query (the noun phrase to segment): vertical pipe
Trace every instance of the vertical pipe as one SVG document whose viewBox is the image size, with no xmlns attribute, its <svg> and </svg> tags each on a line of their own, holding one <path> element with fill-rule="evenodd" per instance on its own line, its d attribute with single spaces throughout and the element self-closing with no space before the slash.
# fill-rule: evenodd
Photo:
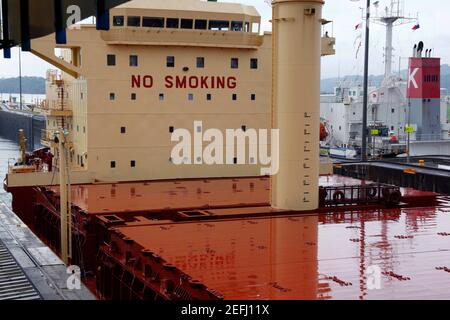
<svg viewBox="0 0 450 320">
<path fill-rule="evenodd" d="M 61 258 L 67 266 L 69 262 L 68 254 L 69 256 L 68 245 L 68 200 L 67 193 L 68 195 L 67 182 L 66 162 L 65 139 L 64 130 L 60 130 L 58 137 L 59 143 L 59 180 L 60 186 L 60 211 L 61 233 Z"/>
<path fill-rule="evenodd" d="M 392 73 L 392 65 L 393 45 L 393 24 L 390 20 L 386 25 L 386 35 L 385 56 L 385 79 L 387 79 Z"/>
<path fill-rule="evenodd" d="M 273 109 L 273 129 L 279 129 L 279 172 L 272 177 L 272 206 L 279 209 L 300 211 L 315 210 L 319 205 L 318 185 L 320 160 L 319 155 L 320 101 L 321 36 L 322 0 L 273 0 L 273 31 L 274 43 L 273 52 L 274 56 Z"/>
<path fill-rule="evenodd" d="M 361 155 L 362 161 L 367 161 L 367 137 L 368 131 L 367 133 L 368 125 L 367 127 L 368 115 L 368 77 L 369 55 L 370 33 L 370 13 L 371 1 L 367 0 L 366 17 L 366 29 L 365 48 L 365 52 L 364 75 L 364 81 L 363 114 L 362 137 L 362 144 Z"/>
</svg>

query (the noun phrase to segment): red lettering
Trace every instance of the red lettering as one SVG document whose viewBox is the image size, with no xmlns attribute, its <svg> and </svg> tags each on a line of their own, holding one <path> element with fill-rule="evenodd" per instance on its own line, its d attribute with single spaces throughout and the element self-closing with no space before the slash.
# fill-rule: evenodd
<svg viewBox="0 0 450 320">
<path fill-rule="evenodd" d="M 146 88 L 152 88 L 153 86 L 153 77 L 148 75 L 147 75 L 143 77 L 143 86 Z"/>
<path fill-rule="evenodd" d="M 171 76 L 166 76 L 165 79 L 166 85 L 165 83 L 166 88 L 171 89 L 169 88 L 173 88 L 173 77 Z"/>
<path fill-rule="evenodd" d="M 182 77 L 177 76 L 176 79 L 176 88 L 186 88 L 187 82 L 186 76 Z"/>
<path fill-rule="evenodd" d="M 199 81 L 198 78 L 199 77 L 193 76 L 189 78 L 189 84 L 190 88 L 194 89 L 198 88 Z"/>
<path fill-rule="evenodd" d="M 209 88 L 208 83 L 208 81 L 207 83 L 209 77 L 207 76 L 202 76 L 201 79 L 201 88 L 203 89 L 207 89 Z"/>
<path fill-rule="evenodd" d="M 136 76 L 132 75 L 132 88 L 136 88 L 134 87 L 140 88 L 141 84 L 141 76 Z"/>
<path fill-rule="evenodd" d="M 229 77 L 227 81 L 227 85 L 229 89 L 235 89 L 237 86 L 237 79 L 234 77 Z"/>
<path fill-rule="evenodd" d="M 217 88 L 220 89 L 225 89 L 225 77 L 217 77 Z"/>
</svg>

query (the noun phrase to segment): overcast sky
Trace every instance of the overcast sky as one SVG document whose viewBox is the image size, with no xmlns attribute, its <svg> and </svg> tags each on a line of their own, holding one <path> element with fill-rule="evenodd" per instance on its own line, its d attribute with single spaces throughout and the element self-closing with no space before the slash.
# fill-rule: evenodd
<svg viewBox="0 0 450 320">
<path fill-rule="evenodd" d="M 450 2 L 446 0 L 406 0 L 406 14 L 415 17 L 419 14 L 420 29 L 416 31 L 411 30 L 416 21 L 397 27 L 394 32 L 394 70 L 398 70 L 399 57 L 406 57 L 410 55 L 414 44 L 423 39 L 427 48 L 433 48 L 436 55 L 442 57 L 442 63 L 450 63 Z M 324 18 L 334 21 L 333 27 L 334 35 L 337 39 L 336 52 L 335 56 L 323 58 L 322 78 L 325 78 L 357 74 L 361 74 L 363 70 L 363 49 L 362 47 L 357 60 L 356 53 L 355 40 L 361 31 L 355 31 L 355 26 L 361 22 L 361 12 L 359 8 L 365 5 L 365 0 L 358 1 L 344 0 L 326 0 L 324 11 Z M 371 30 L 371 55 L 370 74 L 380 74 L 384 73 L 383 52 L 385 40 L 385 32 L 383 27 L 374 24 Z M 38 76 L 45 76 L 45 71 L 51 67 L 40 59 L 28 53 L 23 53 L 22 57 L 23 75 Z M 271 8 L 262 0 L 241 0 L 237 1 L 227 0 L 233 2 L 239 2 L 256 6 L 263 18 L 263 29 L 270 31 Z M 18 76 L 18 57 L 17 50 L 13 50 L 13 60 L 4 60 L 1 53 L 0 62 L 0 77 Z M 380 12 L 391 0 L 380 0 Z M 402 60 L 402 68 L 406 67 L 406 60 Z"/>
</svg>

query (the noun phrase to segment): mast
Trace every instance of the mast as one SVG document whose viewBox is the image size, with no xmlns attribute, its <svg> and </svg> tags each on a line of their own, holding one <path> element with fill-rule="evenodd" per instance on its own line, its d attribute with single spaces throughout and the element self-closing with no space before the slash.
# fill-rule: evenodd
<svg viewBox="0 0 450 320">
<path fill-rule="evenodd" d="M 364 75 L 364 79 L 363 114 L 362 136 L 361 161 L 367 161 L 367 139 L 368 131 L 367 133 L 368 124 L 367 126 L 368 118 L 368 76 L 369 54 L 370 32 L 370 11 L 371 1 L 367 0 L 366 17 L 366 27 L 365 48 L 365 52 Z"/>
</svg>

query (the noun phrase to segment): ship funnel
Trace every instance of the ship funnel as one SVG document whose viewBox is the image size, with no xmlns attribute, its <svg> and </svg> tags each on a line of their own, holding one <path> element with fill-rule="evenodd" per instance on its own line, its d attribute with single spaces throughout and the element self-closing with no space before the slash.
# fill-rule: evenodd
<svg viewBox="0 0 450 320">
<path fill-rule="evenodd" d="M 274 65 L 273 96 L 273 128 L 279 129 L 280 137 L 279 149 L 280 153 L 279 161 L 280 167 L 278 174 L 272 177 L 272 206 L 278 209 L 301 211 L 314 210 L 318 208 L 319 192 L 318 184 L 320 161 L 319 155 L 320 101 L 321 31 L 322 7 L 325 1 L 319 0 L 273 0 L 273 59 Z"/>
</svg>

